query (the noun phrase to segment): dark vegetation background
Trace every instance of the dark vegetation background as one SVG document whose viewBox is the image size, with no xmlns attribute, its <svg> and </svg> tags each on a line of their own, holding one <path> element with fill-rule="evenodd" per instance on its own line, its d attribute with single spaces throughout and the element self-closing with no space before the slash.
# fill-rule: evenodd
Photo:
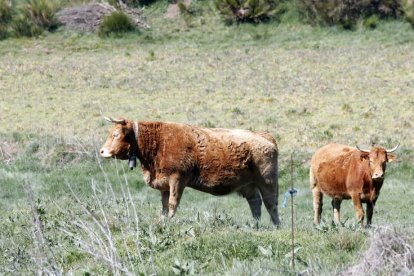
<svg viewBox="0 0 414 276">
<path fill-rule="evenodd" d="M 311 274 L 363 273 L 368 274 L 413 274 L 413 215 L 411 211 L 413 177 L 414 63 L 413 1 L 235 1 L 135 1 L 99 3 L 101 9 L 89 33 L 74 31 L 60 21 L 59 13 L 68 8 L 91 4 L 87 1 L 53 1 L 49 0 L 9 1 L 0 0 L 0 249 L 0 274 L 67 274 L 71 273 L 120 274 L 285 274 L 291 272 L 290 208 L 280 208 L 282 224 L 279 230 L 272 226 L 264 209 L 261 223 L 252 221 L 247 202 L 238 196 L 216 197 L 187 189 L 176 217 L 170 221 L 159 222 L 161 205 L 159 193 L 144 185 L 140 170 L 126 171 L 127 163 L 101 159 L 96 155 L 110 128 L 100 115 L 119 116 L 139 120 L 167 120 L 205 126 L 267 130 L 276 137 L 280 150 L 280 203 L 290 186 L 290 154 L 294 161 L 293 183 L 300 191 L 294 199 L 296 242 L 296 272 Z M 351 201 L 344 202 L 342 209 L 343 225 L 333 225 L 329 198 L 325 198 L 322 226 L 314 227 L 311 195 L 308 185 L 309 160 L 313 152 L 330 141 L 367 147 L 377 144 L 390 148 L 399 142 L 398 161 L 388 165 L 385 183 L 374 214 L 372 229 L 359 229 Z"/>
</svg>

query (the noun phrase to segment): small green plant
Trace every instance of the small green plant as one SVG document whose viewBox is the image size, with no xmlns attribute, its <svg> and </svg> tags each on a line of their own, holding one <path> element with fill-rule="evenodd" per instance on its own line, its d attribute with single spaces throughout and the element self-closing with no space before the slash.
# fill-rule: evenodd
<svg viewBox="0 0 414 276">
<path fill-rule="evenodd" d="M 105 37 L 111 35 L 109 34 L 113 34 L 116 36 L 121 36 L 122 34 L 136 30 L 130 19 L 125 13 L 121 12 L 113 12 L 112 14 L 104 18 L 104 19 L 99 28 L 98 35 L 101 37 Z"/>
<path fill-rule="evenodd" d="M 365 19 L 364 23 L 364 27 L 368 29 L 375 29 L 377 26 L 379 22 L 379 17 L 377 15 L 373 15 L 371 16 L 366 19 Z"/>
<path fill-rule="evenodd" d="M 268 20 L 275 14 L 278 12 L 278 7 L 279 1 L 273 0 L 216 0 L 215 4 L 218 10 L 225 16 L 228 23 L 239 22 L 251 22 L 256 23 Z"/>
</svg>

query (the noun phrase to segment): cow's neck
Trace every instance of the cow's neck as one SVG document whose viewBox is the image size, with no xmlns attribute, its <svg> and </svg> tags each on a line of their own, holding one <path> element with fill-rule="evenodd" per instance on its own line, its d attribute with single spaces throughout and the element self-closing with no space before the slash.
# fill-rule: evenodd
<svg viewBox="0 0 414 276">
<path fill-rule="evenodd" d="M 155 122 L 157 123 L 149 122 L 139 122 L 138 125 L 139 130 L 137 140 L 137 156 L 144 169 L 151 170 L 154 168 L 154 163 L 157 155 L 158 147 L 160 146 L 159 131 L 161 127 L 161 123 Z"/>
<path fill-rule="evenodd" d="M 374 202 L 378 197 L 380 193 L 381 187 L 382 189 L 383 180 L 375 180 L 371 179 L 371 185 L 369 197 L 371 202 Z"/>
<path fill-rule="evenodd" d="M 130 139 L 130 145 L 131 151 L 130 149 L 129 164 L 129 168 L 132 170 L 135 166 L 136 168 L 136 160 L 139 154 L 138 153 L 139 148 L 138 145 L 138 132 L 139 134 L 138 127 L 138 123 L 137 121 L 133 121 L 132 124 L 133 132 L 130 132 L 132 137 Z"/>
</svg>

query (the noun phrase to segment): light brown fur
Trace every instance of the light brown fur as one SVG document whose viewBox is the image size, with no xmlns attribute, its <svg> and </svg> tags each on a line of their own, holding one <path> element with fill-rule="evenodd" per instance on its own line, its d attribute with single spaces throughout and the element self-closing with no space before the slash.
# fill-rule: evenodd
<svg viewBox="0 0 414 276">
<path fill-rule="evenodd" d="M 320 216 L 322 212 L 322 207 L 323 193 L 333 198 L 332 205 L 334 212 L 335 222 L 340 223 L 340 209 L 341 201 L 345 199 L 352 199 L 354 205 L 356 210 L 359 222 L 363 225 L 364 213 L 362 207 L 362 203 L 367 203 L 367 225 L 371 225 L 372 219 L 373 209 L 380 192 L 383 183 L 386 163 L 395 159 L 395 155 L 386 152 L 385 148 L 377 147 L 373 147 L 369 153 L 343 145 L 331 143 L 323 147 L 316 151 L 311 160 L 310 177 L 310 184 L 313 195 L 314 209 L 315 215 L 314 220 L 315 224 L 319 224 Z"/>
<path fill-rule="evenodd" d="M 276 142 L 269 133 L 256 133 L 245 130 L 205 128 L 183 124 L 164 122 L 139 122 L 138 131 L 138 155 L 146 184 L 162 192 L 163 214 L 173 216 L 179 203 L 184 187 L 189 187 L 215 195 L 225 195 L 233 192 L 237 192 L 244 196 L 248 201 L 253 215 L 256 219 L 260 218 L 260 207 L 263 200 L 274 224 L 280 224 L 277 210 L 278 184 L 278 173 L 277 164 L 278 152 Z M 108 151 L 113 158 L 126 159 L 130 156 L 129 150 L 134 143 L 133 136 L 132 121 L 126 120 L 125 124 L 116 124 L 110 133 L 106 142 L 101 151 Z M 113 133 L 123 133 L 122 137 L 114 138 Z"/>
</svg>

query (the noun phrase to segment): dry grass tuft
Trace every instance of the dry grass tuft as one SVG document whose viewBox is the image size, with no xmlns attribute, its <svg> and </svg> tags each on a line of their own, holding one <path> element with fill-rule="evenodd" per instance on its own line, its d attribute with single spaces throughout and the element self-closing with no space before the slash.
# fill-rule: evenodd
<svg viewBox="0 0 414 276">
<path fill-rule="evenodd" d="M 411 245 L 408 237 L 401 233 L 392 225 L 387 225 L 379 228 L 375 231 L 370 240 L 370 245 L 367 251 L 364 253 L 360 262 L 354 266 L 349 268 L 343 275 L 366 275 L 387 274 L 391 273 L 393 275 L 410 275 L 414 273 L 414 247 Z"/>
<path fill-rule="evenodd" d="M 19 149 L 18 144 L 14 142 L 9 142 L 5 141 L 0 143 L 0 160 L 2 160 L 7 164 L 14 160 L 16 160 L 15 159 L 19 153 Z"/>
</svg>

